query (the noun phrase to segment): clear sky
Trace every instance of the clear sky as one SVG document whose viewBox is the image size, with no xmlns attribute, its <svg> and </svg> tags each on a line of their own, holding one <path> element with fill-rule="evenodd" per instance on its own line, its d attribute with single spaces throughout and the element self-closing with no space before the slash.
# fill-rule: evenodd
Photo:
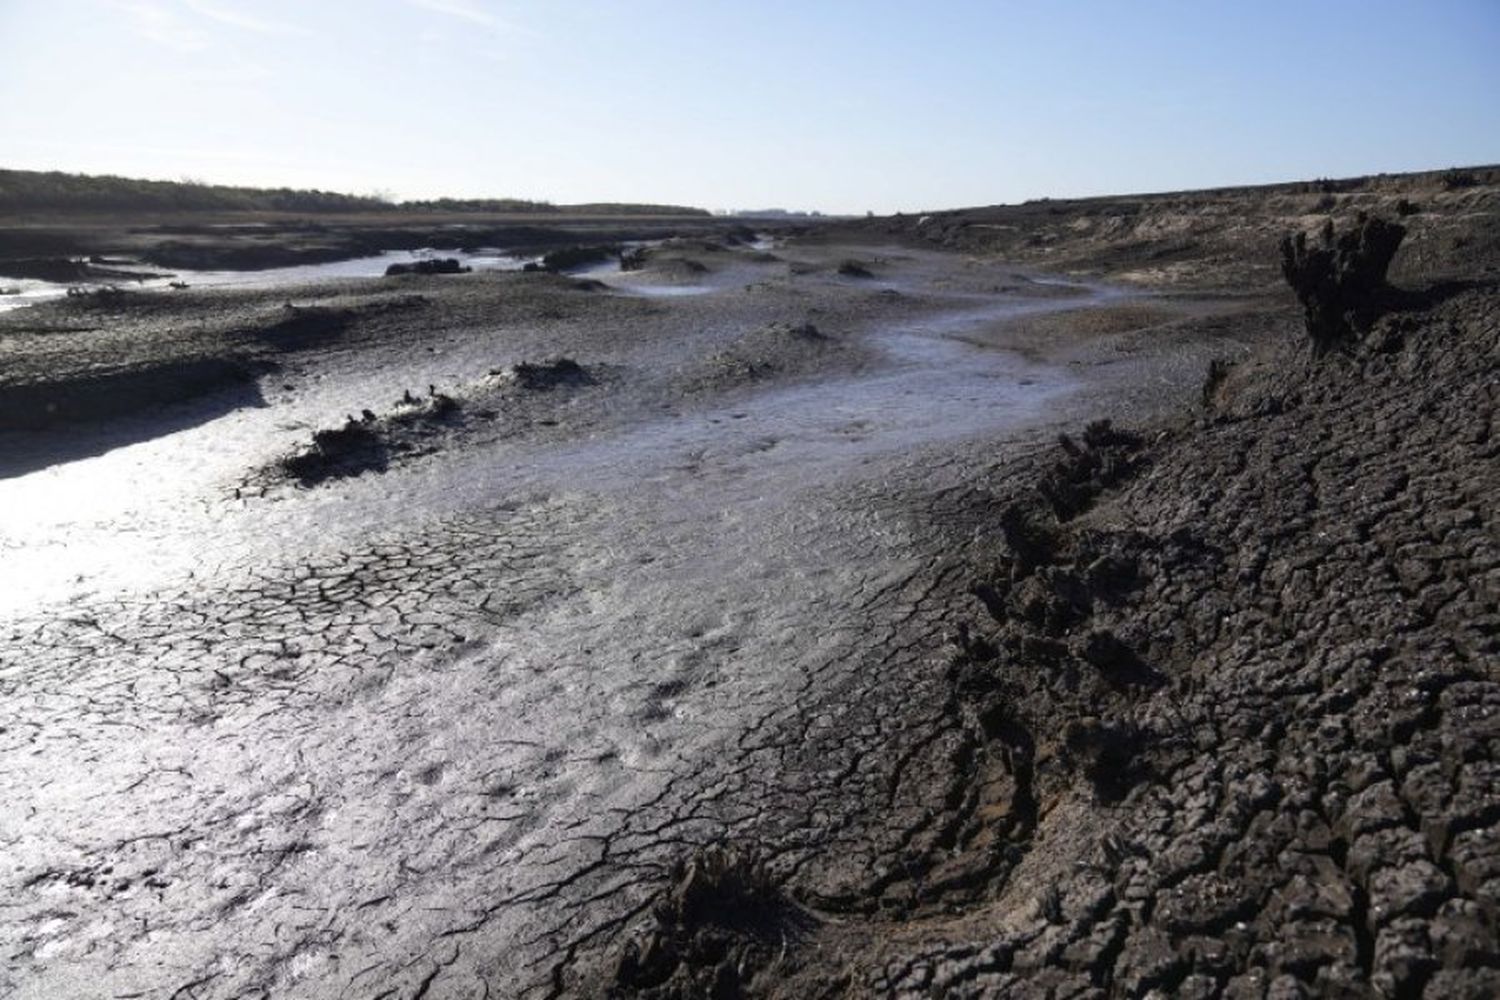
<svg viewBox="0 0 1500 1000">
<path fill-rule="evenodd" d="M 1034 197 L 1159 190 L 1500 162 L 1500 0 L 1097 0 L 922 0 L 0 0 L 0 166 L 424 196 L 514 196 L 558 201 L 649 200 L 722 208 L 785 207 L 859 213 L 990 204 Z"/>
</svg>

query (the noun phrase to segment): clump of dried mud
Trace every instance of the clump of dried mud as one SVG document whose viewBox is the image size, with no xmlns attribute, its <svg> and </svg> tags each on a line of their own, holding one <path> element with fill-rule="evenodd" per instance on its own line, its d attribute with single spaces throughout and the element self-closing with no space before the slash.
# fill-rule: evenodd
<svg viewBox="0 0 1500 1000">
<path fill-rule="evenodd" d="M 349 415 L 342 426 L 315 431 L 309 444 L 282 458 L 257 478 L 271 482 L 283 477 L 305 487 L 316 486 L 324 481 L 386 471 L 393 463 L 435 452 L 490 425 L 514 418 L 519 409 L 535 410 L 523 396 L 585 388 L 599 383 L 592 371 L 572 359 L 559 357 L 542 363 L 523 362 L 491 370 L 487 378 L 452 395 L 430 386 L 423 397 L 409 391 L 384 415 L 366 408 L 358 418 Z"/>
<path fill-rule="evenodd" d="M 775 963 L 778 955 L 812 926 L 812 918 L 783 895 L 772 877 L 759 859 L 727 849 L 708 849 L 679 864 L 671 874 L 671 886 L 652 905 L 649 925 L 640 936 L 628 942 L 614 971 L 617 992 L 661 1000 L 688 1000 L 700 997 L 735 997 L 754 987 L 757 975 Z"/>
</svg>

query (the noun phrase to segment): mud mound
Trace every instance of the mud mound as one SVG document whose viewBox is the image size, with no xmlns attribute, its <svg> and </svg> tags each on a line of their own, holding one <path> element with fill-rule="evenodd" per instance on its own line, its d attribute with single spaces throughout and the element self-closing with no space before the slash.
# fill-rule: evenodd
<svg viewBox="0 0 1500 1000">
<path fill-rule="evenodd" d="M 734 997 L 754 992 L 756 975 L 785 950 L 789 938 L 802 937 L 813 924 L 813 919 L 784 896 L 765 868 L 753 857 L 722 849 L 709 849 L 676 867 L 669 887 L 655 903 L 646 929 L 627 944 L 616 965 L 614 994 L 646 997 L 655 1000 L 695 1000 L 702 997 Z"/>
<path fill-rule="evenodd" d="M 814 372 L 847 353 L 842 340 L 826 335 L 811 323 L 774 323 L 739 336 L 705 359 L 685 367 L 676 379 L 689 391 L 721 390 L 735 386 Z"/>
<path fill-rule="evenodd" d="M 385 276 L 457 274 L 471 273 L 472 268 L 463 266 L 457 258 L 433 258 L 407 263 L 394 263 L 388 266 L 385 272 Z"/>
<path fill-rule="evenodd" d="M 540 363 L 522 362 L 505 369 L 493 369 L 489 375 L 510 379 L 522 389 L 533 392 L 543 392 L 562 387 L 594 385 L 596 381 L 586 368 L 570 358 L 561 357 Z"/>
<path fill-rule="evenodd" d="M 384 417 L 366 409 L 358 420 L 350 416 L 341 427 L 316 431 L 308 447 L 280 461 L 279 470 L 302 486 L 313 486 L 330 479 L 357 476 L 365 472 L 384 472 L 395 457 L 412 455 L 436 449 L 434 438 L 460 421 L 462 407 L 453 398 L 430 388 L 427 398 L 418 398 L 408 391 L 392 411 Z"/>
<path fill-rule="evenodd" d="M 649 263 L 649 271 L 670 278 L 689 279 L 698 277 L 709 272 L 710 268 L 701 261 L 691 257 L 675 255 L 654 256 Z"/>
<path fill-rule="evenodd" d="M 541 363 L 522 363 L 489 372 L 489 376 L 450 395 L 430 385 L 424 397 L 408 391 L 386 414 L 366 409 L 358 419 L 350 415 L 342 426 L 317 431 L 308 445 L 274 464 L 268 475 L 252 476 L 246 485 L 263 487 L 285 478 L 305 487 L 369 472 L 382 473 L 400 462 L 457 446 L 481 436 L 509 437 L 528 426 L 557 427 L 551 395 L 598 385 L 595 374 L 572 359 L 560 358 Z"/>
<path fill-rule="evenodd" d="M 696 254 L 709 253 L 723 254 L 726 249 L 723 245 L 704 241 L 670 240 L 657 247 L 641 247 L 622 254 L 621 259 L 621 271 L 643 272 L 667 278 L 690 279 L 710 272 L 709 266 L 699 259 Z"/>
<path fill-rule="evenodd" d="M 248 336 L 277 351 L 294 351 L 336 340 L 348 330 L 355 318 L 354 310 L 321 306 L 300 307 L 288 303 L 284 308 L 282 316 L 267 325 L 246 331 Z"/>
<path fill-rule="evenodd" d="M 274 311 L 260 314 L 253 322 L 232 331 L 231 337 L 238 342 L 248 341 L 277 353 L 315 349 L 339 342 L 366 328 L 362 324 L 429 306 L 430 300 L 421 294 L 382 297 L 341 306 L 321 305 L 299 305 L 289 302 Z"/>
</svg>

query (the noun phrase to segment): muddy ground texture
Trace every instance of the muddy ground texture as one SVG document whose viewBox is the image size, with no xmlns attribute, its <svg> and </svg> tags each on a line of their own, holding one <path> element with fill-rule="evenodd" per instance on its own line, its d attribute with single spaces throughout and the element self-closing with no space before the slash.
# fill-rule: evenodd
<svg viewBox="0 0 1500 1000">
<path fill-rule="evenodd" d="M 830 835 L 816 863 L 803 855 L 817 806 L 794 825 L 688 861 L 618 960 L 614 996 L 888 996 L 1487 997 L 1500 990 L 1500 535 L 1493 507 L 1500 485 L 1494 409 L 1500 393 L 1500 304 L 1494 187 L 1455 187 L 1441 174 L 1395 187 L 1453 207 L 1395 259 L 1408 290 L 1383 295 L 1333 350 L 1295 326 L 1293 337 L 1268 339 L 1240 363 L 1214 364 L 1189 415 L 1126 429 L 1098 420 L 1068 437 L 1020 479 L 995 487 L 989 557 L 973 556 L 968 615 L 951 630 L 951 653 L 887 689 L 873 683 L 834 725 L 813 715 L 787 758 L 846 766 L 840 780 L 865 785 L 896 837 L 857 823 Z M 1098 273 L 1106 261 L 1127 281 L 1225 283 L 1216 250 L 1243 238 L 1203 219 L 1176 225 L 1212 236 L 1206 258 L 1143 274 L 1138 247 L 1034 231 L 1021 242 Z M 996 246 L 965 228 L 947 223 L 871 222 L 891 235 L 947 226 L 941 239 L 973 249 Z M 896 747 L 862 736 L 889 712 L 907 721 Z M 1134 204 L 1122 215 L 1093 223 L 1113 235 L 1138 223 Z M 1239 205 L 1247 229 L 1272 228 L 1253 206 Z M 1232 213 L 1234 199 L 1220 197 L 1210 219 Z M 1274 242 L 1261 269 L 1281 268 Z M 1330 220 L 1352 232 L 1355 216 Z"/>
<path fill-rule="evenodd" d="M 579 992 L 595 957 L 607 963 L 678 862 L 756 816 L 782 738 L 812 694 L 863 680 L 872 661 L 894 678 L 941 643 L 940 617 L 962 593 L 957 573 L 932 574 L 982 517 L 967 480 L 1033 443 L 1051 404 L 1085 382 L 1134 393 L 1123 337 L 1018 337 L 1007 351 L 1006 320 L 1109 303 L 1104 293 L 942 253 L 861 247 L 757 250 L 732 242 L 683 241 L 654 247 L 627 272 L 412 275 L 266 287 L 147 289 L 55 300 L 0 316 L 6 397 L 21 422 L 0 432 L 5 456 L 3 541 L 11 580 L 0 642 L 0 780 L 17 808 L 4 813 L 3 985 L 7 995 L 544 996 Z M 1209 347 L 1155 355 L 1149 397 L 1163 401 L 1201 375 Z M 241 364 L 251 376 L 226 387 L 133 377 L 200 362 Z M 829 804 L 864 809 L 834 783 Z M 876 278 L 838 274 L 856 256 Z"/>
<path fill-rule="evenodd" d="M 7 827 L 3 945 L 18 996 L 46 996 L 97 984 L 141 996 L 911 996 L 1492 996 L 1500 986 L 1500 795 L 1495 765 L 1500 567 L 1494 425 L 1500 333 L 1494 185 L 1433 174 L 1336 191 L 1280 191 L 1173 196 L 1158 209 L 1096 203 L 1086 229 L 1046 210 L 1011 231 L 954 227 L 951 257 L 929 257 L 929 220 L 871 220 L 773 250 L 768 258 L 683 243 L 659 249 L 645 279 L 669 287 L 734 274 L 733 293 L 677 300 L 625 297 L 558 275 L 419 276 L 285 293 L 242 291 L 65 301 L 0 318 L 15 386 L 68 385 L 116 348 L 125 367 L 205 358 L 276 367 L 247 384 L 266 406 L 286 408 L 336 375 L 355 388 L 311 412 L 232 487 L 249 519 L 322 499 L 388 519 L 406 496 L 434 503 L 489 466 L 542 462 L 543 448 L 585 448 L 662 411 L 730 428 L 829 380 L 834 400 L 886 364 L 870 335 L 994 294 L 1023 294 L 1028 309 L 954 331 L 968 365 L 1000 348 L 1083 385 L 1038 419 L 842 465 L 774 464 L 796 436 L 690 440 L 659 467 L 561 466 L 566 489 L 538 474 L 484 506 L 304 554 L 299 542 L 208 589 L 208 574 L 141 595 L 97 596 L 14 625 L 0 667 L 9 704 L 0 750 L 40 776 L 13 789 L 29 808 Z M 1387 217 L 1408 228 L 1379 301 L 1332 350 L 1315 353 L 1276 242 L 1285 232 L 1356 225 L 1351 198 L 1397 185 Z M 1010 256 L 1152 292 L 1054 309 L 1079 290 L 1040 284 L 1004 263 Z M 382 459 L 301 478 L 295 463 L 353 424 L 380 441 Z M 84 455 L 116 437 L 88 421 L 53 421 L 27 434 Z M 1183 244 L 1165 264 L 1136 229 L 1152 216 Z M 875 432 L 869 416 L 841 430 L 854 443 Z"/>
</svg>

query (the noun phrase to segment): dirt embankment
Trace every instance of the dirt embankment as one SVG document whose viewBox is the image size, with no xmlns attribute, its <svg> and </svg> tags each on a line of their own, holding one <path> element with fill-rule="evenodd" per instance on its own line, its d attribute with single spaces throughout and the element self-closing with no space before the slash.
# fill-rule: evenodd
<svg viewBox="0 0 1500 1000">
<path fill-rule="evenodd" d="M 838 242 L 857 238 L 907 241 L 997 257 L 1054 272 L 1086 273 L 1164 290 L 1264 290 L 1279 285 L 1276 244 L 1286 231 L 1315 228 L 1327 216 L 1343 224 L 1362 211 L 1397 219 L 1410 230 L 1395 276 L 1398 281 L 1430 279 L 1437 271 L 1453 277 L 1495 273 L 1500 263 L 1500 166 L 1469 169 L 1202 191 L 1076 199 L 1044 199 L 1027 203 L 859 220 L 819 229 L 812 237 Z"/>
<path fill-rule="evenodd" d="M 990 533 L 968 566 L 972 602 L 934 679 L 867 693 L 931 730 L 925 745 L 889 761 L 888 795 L 866 804 L 866 819 L 825 835 L 840 854 L 807 858 L 808 831 L 744 843 L 681 867 L 596 987 L 613 996 L 879 996 L 1488 997 L 1500 993 L 1500 597 L 1500 444 L 1494 423 L 1500 391 L 1500 279 L 1495 275 L 1494 218 L 1443 217 L 1394 261 L 1407 286 L 1339 313 L 1347 326 L 1331 345 L 1300 333 L 1239 362 L 1212 366 L 1200 404 L 1166 424 L 1128 429 L 1100 422 L 1061 440 L 1053 459 L 1037 461 L 1028 487 L 1002 487 Z M 929 814 L 872 863 L 848 844 L 880 843 L 883 825 L 909 823 L 911 786 L 926 782 Z M 1089 239 L 1055 248 L 1059 256 L 1127 269 L 1136 258 Z M 1489 204 L 1489 188 L 1450 195 Z M 1289 269 L 1307 268 L 1306 254 L 1287 251 Z M 1282 288 L 1282 314 L 1297 311 L 1292 291 Z M 1447 253 L 1412 260 L 1444 239 Z M 1274 243 L 1261 271 L 1279 266 Z M 1491 246 L 1475 258 L 1451 251 Z"/>
<path fill-rule="evenodd" d="M 411 340 L 413 330 L 453 322 L 453 316 L 492 313 L 501 298 L 507 314 L 549 323 L 591 296 L 573 279 L 545 274 L 498 274 L 478 276 L 462 288 L 451 285 L 452 276 L 432 275 L 279 288 L 96 291 L 0 314 L 0 432 L 11 436 L 12 445 L 0 459 L 0 476 L 15 475 L 205 421 L 241 406 L 264 406 L 266 389 L 301 371 L 316 370 L 330 354 L 363 352 L 373 344 Z"/>
<path fill-rule="evenodd" d="M 372 294 L 326 304 L 296 305 L 265 293 L 241 294 L 233 298 L 173 293 L 123 292 L 107 289 L 51 304 L 44 310 L 20 310 L 0 315 L 0 350 L 7 362 L 0 380 L 0 430 L 37 430 L 70 423 L 88 423 L 132 414 L 152 407 L 191 400 L 276 369 L 281 358 L 307 349 L 329 349 L 356 331 L 423 310 L 429 303 L 420 293 Z"/>
</svg>

